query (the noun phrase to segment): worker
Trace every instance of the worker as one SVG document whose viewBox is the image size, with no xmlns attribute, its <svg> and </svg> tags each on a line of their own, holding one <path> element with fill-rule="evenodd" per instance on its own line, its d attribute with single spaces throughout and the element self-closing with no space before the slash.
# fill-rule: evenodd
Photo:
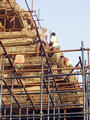
<svg viewBox="0 0 90 120">
<path fill-rule="evenodd" d="M 47 44 L 47 37 L 46 33 L 47 29 L 45 28 L 43 28 L 40 34 L 40 38 L 44 46 Z M 37 43 L 37 47 L 36 52 L 37 52 L 37 56 L 39 56 L 39 53 L 41 49 L 41 44 L 39 39 L 38 38 L 35 42 Z"/>
<path fill-rule="evenodd" d="M 60 46 L 56 37 L 56 33 L 54 32 L 52 32 L 50 36 L 50 41 L 49 45 L 50 47 L 50 51 L 54 51 L 57 53 L 49 53 L 48 56 L 51 57 L 54 55 L 57 56 L 56 60 L 58 64 L 58 60 L 59 60 L 62 53 L 60 52 L 56 52 L 56 51 L 60 51 Z"/>
<path fill-rule="evenodd" d="M 51 50 L 55 51 L 60 50 L 60 46 L 56 37 L 56 33 L 54 32 L 52 32 L 50 36 L 50 43 L 49 44 L 51 48 Z"/>
<path fill-rule="evenodd" d="M 64 57 L 64 63 L 66 67 L 72 67 L 71 63 L 67 57 Z"/>
<path fill-rule="evenodd" d="M 17 55 L 15 56 L 14 65 L 16 69 L 16 71 L 19 69 L 23 69 L 24 67 L 25 60 L 25 56 L 20 54 L 21 55 Z"/>
</svg>

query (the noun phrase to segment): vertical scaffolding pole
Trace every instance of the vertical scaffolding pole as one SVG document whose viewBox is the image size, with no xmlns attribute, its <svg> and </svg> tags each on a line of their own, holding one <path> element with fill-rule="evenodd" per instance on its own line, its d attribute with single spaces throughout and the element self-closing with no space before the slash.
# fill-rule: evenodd
<svg viewBox="0 0 90 120">
<path fill-rule="evenodd" d="M 60 107 L 58 107 L 58 120 L 60 120 Z M 60 105 L 60 100 L 58 95 L 58 105 Z"/>
<path fill-rule="evenodd" d="M 1 72 L 1 87 L 0 100 L 0 117 L 1 119 L 2 111 L 2 100 L 3 88 L 3 83 L 4 75 L 3 77 L 4 72 L 4 68 L 5 60 L 5 52 L 3 51 L 2 61 Z"/>
<path fill-rule="evenodd" d="M 90 90 L 89 92 L 90 88 L 89 86 L 90 82 L 89 84 L 90 78 L 90 74 L 88 74 L 87 86 L 88 88 L 87 89 L 88 93 L 87 98 L 88 96 L 88 113 L 90 113 L 90 97 L 89 99 L 90 95 Z M 90 66 L 90 53 L 89 48 L 87 52 L 88 52 L 88 66 Z M 88 114 L 88 120 L 90 120 L 90 114 Z M 88 69 L 88 72 L 90 72 L 90 69 Z"/>
<path fill-rule="evenodd" d="M 19 101 L 20 106 L 19 111 L 19 120 L 21 120 L 21 116 L 22 112 L 21 105 L 22 94 L 20 94 Z M 22 93 L 22 86 L 20 82 L 20 93 Z"/>
<path fill-rule="evenodd" d="M 44 70 L 43 72 L 44 66 L 43 61 L 44 57 L 44 53 L 42 49 L 41 52 L 41 83 L 40 94 L 41 92 L 40 96 L 41 94 L 40 99 L 40 103 L 41 101 L 40 106 L 40 120 L 43 120 L 43 79 L 44 75 L 43 77 L 44 73 Z"/>
<path fill-rule="evenodd" d="M 82 40 L 81 44 L 81 48 L 82 52 L 81 50 L 82 54 L 82 73 L 83 87 L 83 106 L 84 108 L 83 107 L 84 116 L 84 120 L 86 120 L 86 78 L 85 71 L 85 67 L 84 54 L 84 44 Z"/>
<path fill-rule="evenodd" d="M 86 106 L 85 104 L 86 110 L 86 120 L 88 120 L 88 77 L 86 73 L 85 76 L 85 82 L 86 80 L 85 85 L 85 95 L 86 99 L 85 97 L 86 102 Z M 85 72 L 87 72 L 86 66 L 87 64 L 86 63 L 86 59 L 85 62 Z"/>
<path fill-rule="evenodd" d="M 66 114 L 65 116 L 66 112 L 66 109 L 64 109 L 64 120 L 66 120 Z"/>
<path fill-rule="evenodd" d="M 34 0 L 32 0 L 31 9 L 32 12 L 33 10 L 33 8 Z"/>
<path fill-rule="evenodd" d="M 13 95 L 12 97 L 13 91 L 13 87 L 14 81 L 15 80 L 11 79 L 11 92 L 12 92 L 10 100 L 10 120 L 12 120 L 12 108 L 13 106 L 12 107 L 13 101 Z M 14 76 L 14 72 L 12 70 L 12 78 Z"/>
<path fill-rule="evenodd" d="M 28 120 L 28 112 L 29 114 L 28 107 L 28 103 L 29 101 L 27 97 L 26 102 L 26 113 L 27 115 L 26 120 Z"/>
<path fill-rule="evenodd" d="M 48 113 L 47 120 L 49 120 L 50 116 L 49 117 L 50 111 L 49 113 L 50 109 L 50 103 L 49 92 L 48 94 L 48 98 L 47 96 L 48 100 L 47 98 L 48 106 Z M 48 90 L 50 93 L 50 78 L 48 76 Z M 49 76 L 50 69 L 48 67 L 48 74 Z"/>
<path fill-rule="evenodd" d="M 53 120 L 55 120 L 55 84 L 53 82 L 53 99 L 54 103 L 53 112 Z"/>
<path fill-rule="evenodd" d="M 88 115 L 89 109 L 89 103 L 88 90 L 88 76 L 86 76 L 86 103 L 87 115 L 87 120 L 89 120 L 89 113 Z"/>
<path fill-rule="evenodd" d="M 8 114 L 7 113 L 7 109 L 5 107 L 4 111 L 4 115 Z M 5 120 L 5 117 L 4 118 Z"/>
<path fill-rule="evenodd" d="M 35 120 L 35 110 L 33 108 L 33 120 Z"/>
</svg>

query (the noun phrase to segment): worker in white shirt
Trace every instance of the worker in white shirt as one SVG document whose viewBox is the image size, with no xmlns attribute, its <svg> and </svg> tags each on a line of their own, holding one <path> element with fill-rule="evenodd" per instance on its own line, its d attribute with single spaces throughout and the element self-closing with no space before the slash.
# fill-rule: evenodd
<svg viewBox="0 0 90 120">
<path fill-rule="evenodd" d="M 60 46 L 56 37 L 56 33 L 52 32 L 54 33 L 51 33 L 50 37 L 51 39 L 50 40 L 50 44 L 49 44 L 51 48 L 51 50 L 55 51 L 60 50 Z"/>
</svg>

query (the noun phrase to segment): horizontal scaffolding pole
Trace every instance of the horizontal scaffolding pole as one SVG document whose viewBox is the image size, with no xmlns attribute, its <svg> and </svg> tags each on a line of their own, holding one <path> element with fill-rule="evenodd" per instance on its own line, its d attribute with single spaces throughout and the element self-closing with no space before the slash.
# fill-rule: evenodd
<svg viewBox="0 0 90 120">
<path fill-rule="evenodd" d="M 71 88 L 76 89 L 82 89 L 80 87 L 84 86 L 83 85 L 83 83 L 79 82 L 81 83 L 73 83 L 75 84 L 71 83 L 64 83 L 66 82 L 62 83 L 60 82 L 56 84 L 58 84 L 58 85 L 62 87 L 62 86 L 65 87 L 69 87 L 71 90 Z M 26 88 L 27 87 L 36 86 L 40 86 L 42 84 L 39 82 L 37 83 L 30 83 L 24 84 Z M 20 87 L 19 84 L 15 84 L 12 86 L 16 88 Z M 52 85 L 52 81 L 50 81 L 50 87 Z M 73 88 L 73 85 L 78 87 L 74 88 Z M 11 84 L 8 84 L 9 87 L 11 87 Z M 2 86 L 5 87 L 5 85 Z M 47 83 L 47 82 L 46 81 L 46 83 Z"/>
<path fill-rule="evenodd" d="M 38 75 L 36 76 L 23 76 L 11 77 L 6 77 L 3 79 L 18 79 L 31 78 L 40 78 L 42 76 Z M 68 74 L 60 74 L 48 75 L 44 75 L 44 77 L 50 77 L 63 76 L 72 75 L 70 76 L 75 75 L 82 75 L 84 73 L 72 73 Z M 85 74 L 90 74 L 90 72 L 86 72 Z M 1 80 L 1 79 L 0 78 L 0 80 Z"/>
<path fill-rule="evenodd" d="M 76 70 L 80 70 L 79 69 L 81 70 L 83 68 L 79 67 L 66 67 L 64 68 L 53 68 L 51 69 L 55 71 L 60 70 L 74 70 L 72 69 Z M 28 70 L 24 68 L 23 70 L 19 70 L 16 72 L 40 72 L 41 70 L 42 69 L 37 69 L 39 68 L 35 69 L 31 68 L 33 69 L 28 69 Z M 5 73 L 11 73 L 11 71 L 9 70 L 5 70 Z M 48 69 L 43 68 L 45 69 L 42 70 L 47 71 Z M 90 67 L 86 67 L 86 69 L 90 69 Z M 1 71 L 0 70 L 0 72 L 1 72 Z"/>
<path fill-rule="evenodd" d="M 82 108 L 83 106 L 83 104 L 70 104 L 66 105 L 56 105 L 55 108 L 65 109 L 78 108 Z M 32 106 L 23 106 L 20 108 L 24 109 L 28 108 L 32 108 Z M 18 107 L 13 105 L 13 109 L 18 109 Z M 35 106 L 37 107 L 35 108 L 37 108 L 41 105 L 39 104 Z M 43 108 L 44 106 L 46 110 L 47 104 L 45 106 L 43 103 Z M 7 109 L 11 108 L 7 106 Z M 1 107 L 4 109 L 5 109 L 5 107 Z M 49 106 L 52 107 L 52 105 Z M 51 109 L 52 109 L 52 108 L 51 107 Z M 39 108 L 39 110 L 40 110 L 40 109 Z"/>
<path fill-rule="evenodd" d="M 83 112 L 72 112 L 70 113 L 61 113 L 49 114 L 43 114 L 43 117 L 48 116 L 55 116 L 62 115 L 60 116 L 69 115 L 83 115 L 85 113 Z M 27 114 L 29 115 L 23 114 L 25 115 L 10 115 L 12 116 L 8 115 L 2 115 L 2 117 L 21 117 L 19 116 L 23 117 L 27 117 L 25 116 L 32 117 L 34 116 L 35 117 L 40 117 L 40 115 L 38 114 L 33 114 L 35 115 L 31 114 Z M 89 112 L 88 114 L 90 114 Z"/>
<path fill-rule="evenodd" d="M 45 51 L 45 53 L 54 53 L 67 52 L 76 52 L 74 51 L 78 52 L 76 51 L 81 51 L 81 49 L 73 49 L 71 50 L 61 50 L 57 51 L 59 50 L 55 51 Z M 36 52 L 20 52 L 14 53 L 16 52 L 12 53 L 8 53 L 8 55 L 12 55 L 21 54 L 28 55 L 32 54 L 36 54 Z M 90 50 L 90 48 L 86 48 L 83 50 L 87 51 Z M 42 52 L 37 52 L 40 53 Z"/>
<path fill-rule="evenodd" d="M 81 90 L 70 90 L 62 91 L 64 90 L 60 91 L 54 91 L 56 92 L 51 91 L 50 93 L 70 93 L 79 92 L 83 92 L 82 88 Z M 40 92 L 28 92 L 29 95 L 40 95 Z M 26 95 L 26 93 L 15 93 L 12 95 Z M 1 95 L 5 96 L 6 95 L 11 95 L 8 93 L 4 93 Z M 47 94 L 47 92 L 43 92 L 43 94 Z M 90 90 L 89 89 L 89 91 L 90 91 Z M 77 96 L 78 96 L 78 95 L 77 94 Z"/>
</svg>

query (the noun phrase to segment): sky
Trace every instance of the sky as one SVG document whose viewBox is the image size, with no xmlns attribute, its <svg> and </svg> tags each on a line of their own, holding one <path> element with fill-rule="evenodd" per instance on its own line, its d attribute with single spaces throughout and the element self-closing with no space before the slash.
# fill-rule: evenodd
<svg viewBox="0 0 90 120">
<path fill-rule="evenodd" d="M 81 46 L 81 41 L 84 41 L 84 47 L 86 48 L 90 48 L 90 0 L 33 0 L 34 1 L 34 10 L 36 10 L 38 15 L 38 9 L 40 9 L 40 19 L 43 20 L 41 23 L 42 26 L 47 28 L 48 29 L 47 34 L 48 34 L 48 38 L 49 40 L 49 35 L 50 31 L 53 32 L 55 32 L 58 40 L 61 47 L 61 50 L 74 49 L 79 49 Z M 78 61 L 79 60 L 78 57 L 82 54 L 79 52 L 73 52 L 71 53 L 64 53 L 64 55 L 68 57 L 74 66 Z M 17 1 L 21 7 L 22 8 L 27 9 L 25 5 L 25 4 L 24 0 L 17 0 Z M 30 7 L 31 9 L 31 0 L 27 0 Z M 87 59 L 87 57 L 84 58 Z"/>
</svg>

